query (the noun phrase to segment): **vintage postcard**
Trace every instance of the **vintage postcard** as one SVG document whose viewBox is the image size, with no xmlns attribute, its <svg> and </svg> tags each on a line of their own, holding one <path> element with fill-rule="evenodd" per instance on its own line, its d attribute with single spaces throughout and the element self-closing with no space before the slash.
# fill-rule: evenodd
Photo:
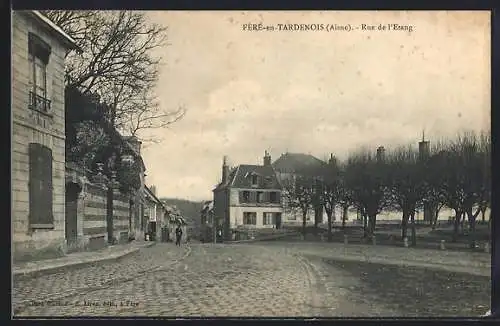
<svg viewBox="0 0 500 326">
<path fill-rule="evenodd" d="M 474 11 L 25 11 L 12 11 L 12 313 L 13 317 L 316 317 L 478 317 L 490 314 L 491 226 L 491 121 L 490 12 Z"/>
</svg>

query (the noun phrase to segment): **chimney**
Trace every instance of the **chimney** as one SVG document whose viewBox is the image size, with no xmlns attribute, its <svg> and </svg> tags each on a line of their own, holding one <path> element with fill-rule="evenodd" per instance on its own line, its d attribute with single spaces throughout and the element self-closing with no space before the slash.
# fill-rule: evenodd
<svg viewBox="0 0 500 326">
<path fill-rule="evenodd" d="M 334 155 L 332 154 L 334 153 L 331 153 L 330 158 L 328 162 L 329 164 L 333 165 L 336 161 L 336 159 Z"/>
<path fill-rule="evenodd" d="M 136 154 L 141 155 L 141 146 L 142 142 L 138 140 L 138 138 L 134 136 L 130 136 L 125 138 L 127 143 L 130 144 L 133 149 L 136 153 Z"/>
<path fill-rule="evenodd" d="M 150 190 L 153 194 L 154 195 L 156 196 L 156 187 L 155 185 L 151 185 L 149 188 Z"/>
<path fill-rule="evenodd" d="M 377 148 L 377 153 L 376 158 L 378 162 L 383 162 L 385 159 L 385 148 L 382 146 L 381 146 Z"/>
<path fill-rule="evenodd" d="M 266 149 L 264 159 L 264 166 L 270 166 L 271 164 L 271 157 L 269 153 L 268 153 Z"/>
<path fill-rule="evenodd" d="M 227 164 L 227 156 L 225 156 L 223 157 L 222 174 L 222 183 L 225 184 L 228 182 L 229 174 L 229 167 Z"/>
<path fill-rule="evenodd" d="M 419 142 L 419 157 L 421 160 L 429 157 L 430 153 L 430 142 L 425 140 L 425 134 L 423 130 L 422 137 L 422 141 Z"/>
</svg>

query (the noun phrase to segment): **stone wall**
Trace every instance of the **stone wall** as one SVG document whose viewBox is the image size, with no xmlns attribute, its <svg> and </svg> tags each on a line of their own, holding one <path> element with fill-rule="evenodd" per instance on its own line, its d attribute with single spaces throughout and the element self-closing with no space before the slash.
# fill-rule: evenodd
<svg viewBox="0 0 500 326">
<path fill-rule="evenodd" d="M 118 243 L 128 243 L 129 234 L 133 231 L 133 218 L 130 214 L 130 196 L 127 194 L 122 194 L 118 192 L 115 192 L 113 200 L 113 223 L 114 235 Z"/>
<path fill-rule="evenodd" d="M 107 245 L 108 238 L 106 218 L 107 214 L 107 187 L 104 185 L 94 184 L 89 182 L 85 185 L 83 193 L 80 199 L 83 203 L 79 204 L 83 207 L 83 214 L 79 214 L 78 218 L 82 217 L 82 231 L 84 237 L 83 242 L 85 247 L 92 250 L 101 248 Z"/>
<path fill-rule="evenodd" d="M 81 184 L 81 191 L 78 196 L 77 212 L 78 240 L 73 245 L 72 250 L 94 250 L 102 248 L 108 245 L 109 241 L 108 222 L 107 218 L 108 212 L 108 180 L 101 176 L 101 182 L 92 181 L 85 177 L 83 171 L 73 168 L 69 163 L 66 170 L 68 184 L 77 182 Z M 133 221 L 129 216 L 130 212 L 130 195 L 121 193 L 115 189 L 113 193 L 113 218 L 112 222 L 114 243 L 125 243 L 129 241 L 130 230 L 134 228 Z M 99 179 L 94 176 L 89 179 Z"/>
</svg>

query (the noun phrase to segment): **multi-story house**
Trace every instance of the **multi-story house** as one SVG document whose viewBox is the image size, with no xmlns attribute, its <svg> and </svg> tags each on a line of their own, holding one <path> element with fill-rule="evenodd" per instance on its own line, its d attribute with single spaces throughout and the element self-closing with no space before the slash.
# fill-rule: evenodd
<svg viewBox="0 0 500 326">
<path fill-rule="evenodd" d="M 156 196 L 156 187 L 154 186 L 148 187 L 144 185 L 145 195 L 145 207 L 144 216 L 147 221 L 146 233 L 151 240 L 156 240 L 161 238 L 161 229 L 167 226 L 167 208 Z"/>
<path fill-rule="evenodd" d="M 282 212 L 281 201 L 281 185 L 271 164 L 271 156 L 266 152 L 264 158 L 263 165 L 251 165 L 243 164 L 231 169 L 227 164 L 227 158 L 224 157 L 222 169 L 222 180 L 213 191 L 214 195 L 214 215 L 217 224 L 222 226 L 224 239 L 232 239 L 236 229 L 241 228 L 276 228 L 281 226 L 281 216 Z"/>
<path fill-rule="evenodd" d="M 49 248 L 59 251 L 65 247 L 65 100 L 64 92 L 65 58 L 68 51 L 80 50 L 73 39 L 47 18 L 37 11 L 14 11 L 12 15 L 12 137 L 11 173 L 12 187 L 12 206 L 13 254 L 15 259 L 40 250 L 47 252 Z"/>
<path fill-rule="evenodd" d="M 278 178 L 283 185 L 292 184 L 295 177 L 305 172 L 306 172 L 310 175 L 314 175 L 314 171 L 318 171 L 318 175 L 327 163 L 309 154 L 293 153 L 284 153 L 276 160 L 272 164 Z M 283 211 L 283 223 L 288 224 L 302 224 L 302 213 L 301 209 L 290 205 L 289 201 L 293 199 L 287 195 L 287 187 L 284 186 L 282 199 Z M 323 208 L 324 207 L 311 205 L 311 206 L 307 213 L 306 222 L 308 224 L 313 224 L 315 220 L 315 216 L 318 216 L 320 223 L 327 223 L 328 218 Z"/>
</svg>

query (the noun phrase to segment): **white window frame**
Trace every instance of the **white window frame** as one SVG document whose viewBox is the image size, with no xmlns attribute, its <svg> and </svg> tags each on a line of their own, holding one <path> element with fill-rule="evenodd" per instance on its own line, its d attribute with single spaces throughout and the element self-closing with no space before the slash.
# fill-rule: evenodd
<svg viewBox="0 0 500 326">
<path fill-rule="evenodd" d="M 256 225 L 257 223 L 257 213 L 255 212 L 243 212 L 243 225 Z M 254 223 L 246 223 L 248 217 L 252 217 L 252 222 Z"/>
<path fill-rule="evenodd" d="M 275 220 L 274 222 L 275 214 L 276 213 L 270 212 L 264 212 L 263 217 L 263 225 L 275 225 Z"/>
</svg>

